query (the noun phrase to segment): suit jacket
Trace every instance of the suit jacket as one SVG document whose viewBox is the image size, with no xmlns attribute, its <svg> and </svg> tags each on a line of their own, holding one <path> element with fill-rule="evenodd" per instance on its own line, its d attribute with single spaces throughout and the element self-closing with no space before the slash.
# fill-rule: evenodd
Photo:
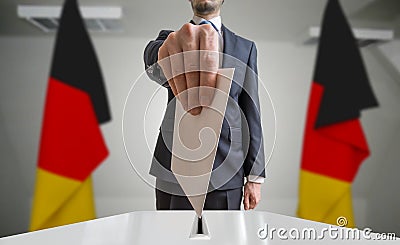
<svg viewBox="0 0 400 245">
<path fill-rule="evenodd" d="M 265 177 L 265 162 L 262 131 L 260 118 L 258 90 L 257 51 L 255 43 L 236 35 L 222 24 L 222 29 L 224 41 L 224 54 L 222 68 L 236 68 L 230 92 L 230 98 L 227 105 L 210 182 L 209 190 L 217 189 L 222 190 L 238 188 L 243 186 L 245 176 L 252 175 Z M 177 183 L 175 178 L 170 169 L 171 163 L 171 155 L 175 110 L 175 103 L 169 103 L 164 116 L 157 141 L 150 170 L 150 174 L 163 181 Z M 172 31 L 162 30 L 155 40 L 149 42 L 144 51 L 144 61 L 148 77 L 168 89 L 168 102 L 174 101 L 174 96 L 157 63 L 158 57 L 158 50 L 168 36 Z"/>
</svg>

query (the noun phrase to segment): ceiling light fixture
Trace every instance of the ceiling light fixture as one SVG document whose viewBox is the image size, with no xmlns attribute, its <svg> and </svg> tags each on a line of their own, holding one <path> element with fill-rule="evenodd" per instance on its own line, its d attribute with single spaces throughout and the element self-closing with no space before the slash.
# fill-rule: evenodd
<svg viewBox="0 0 400 245">
<path fill-rule="evenodd" d="M 88 6 L 79 8 L 88 30 L 100 32 L 111 32 L 122 31 L 120 20 L 122 19 L 122 8 L 115 6 Z M 60 6 L 45 6 L 23 5 L 17 5 L 17 11 L 18 17 L 23 18 L 45 32 L 54 32 L 58 28 L 62 7 Z"/>
</svg>

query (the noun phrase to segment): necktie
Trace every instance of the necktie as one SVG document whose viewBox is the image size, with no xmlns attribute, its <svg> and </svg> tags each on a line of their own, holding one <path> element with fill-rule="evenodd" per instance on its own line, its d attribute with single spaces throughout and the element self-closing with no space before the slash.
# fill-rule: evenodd
<svg viewBox="0 0 400 245">
<path fill-rule="evenodd" d="M 209 24 L 213 26 L 213 28 L 217 31 L 219 39 L 219 48 L 220 56 L 219 63 L 219 67 L 222 67 L 222 62 L 223 56 L 222 51 L 223 53 L 223 41 L 222 34 L 218 29 L 212 22 L 205 20 L 202 21 L 198 24 L 200 25 Z M 192 20 L 189 22 L 195 25 L 195 22 Z"/>
<path fill-rule="evenodd" d="M 211 22 L 206 20 L 204 20 L 200 22 L 199 25 L 209 24 L 212 25 L 212 26 L 219 34 L 219 31 L 217 27 Z"/>
</svg>

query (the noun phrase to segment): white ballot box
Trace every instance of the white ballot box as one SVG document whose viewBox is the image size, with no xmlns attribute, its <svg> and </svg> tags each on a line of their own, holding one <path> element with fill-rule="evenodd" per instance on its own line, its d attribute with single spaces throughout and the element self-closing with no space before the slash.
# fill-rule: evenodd
<svg viewBox="0 0 400 245">
<path fill-rule="evenodd" d="M 0 245 L 15 245 L 25 244 L 34 245 L 38 244 L 77 245 L 112 245 L 170 244 L 176 245 L 185 244 L 225 244 L 229 245 L 236 244 L 308 244 L 312 243 L 331 244 L 351 244 L 355 243 L 364 244 L 371 240 L 376 240 L 378 234 L 374 234 L 369 231 L 343 228 L 267 212 L 251 211 L 204 211 L 201 227 L 199 233 L 198 220 L 194 211 L 144 211 L 118 215 L 70 225 L 7 237 L 0 239 Z M 399 241 L 382 241 L 378 244 L 388 243 L 392 244 L 399 243 Z"/>
</svg>

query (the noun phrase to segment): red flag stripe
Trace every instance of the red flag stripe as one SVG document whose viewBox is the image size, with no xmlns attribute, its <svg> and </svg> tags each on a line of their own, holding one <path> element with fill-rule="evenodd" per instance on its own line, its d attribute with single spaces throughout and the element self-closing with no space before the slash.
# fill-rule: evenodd
<svg viewBox="0 0 400 245">
<path fill-rule="evenodd" d="M 48 87 L 41 141 L 41 146 L 39 154 L 39 167 L 50 172 L 81 181 L 85 180 L 91 173 L 108 155 L 108 150 L 103 139 L 90 97 L 87 93 L 75 87 L 66 84 L 54 78 L 50 78 Z"/>
<path fill-rule="evenodd" d="M 306 124 L 306 130 L 304 138 L 304 146 L 302 160 L 302 169 L 331 177 L 345 181 L 352 182 L 357 173 L 358 169 L 362 162 L 369 154 L 368 146 L 359 121 L 358 119 L 353 119 L 343 122 L 325 126 L 315 129 L 315 123 L 324 91 L 324 87 L 320 84 L 313 82 L 312 85 L 308 112 L 308 116 Z"/>
</svg>

